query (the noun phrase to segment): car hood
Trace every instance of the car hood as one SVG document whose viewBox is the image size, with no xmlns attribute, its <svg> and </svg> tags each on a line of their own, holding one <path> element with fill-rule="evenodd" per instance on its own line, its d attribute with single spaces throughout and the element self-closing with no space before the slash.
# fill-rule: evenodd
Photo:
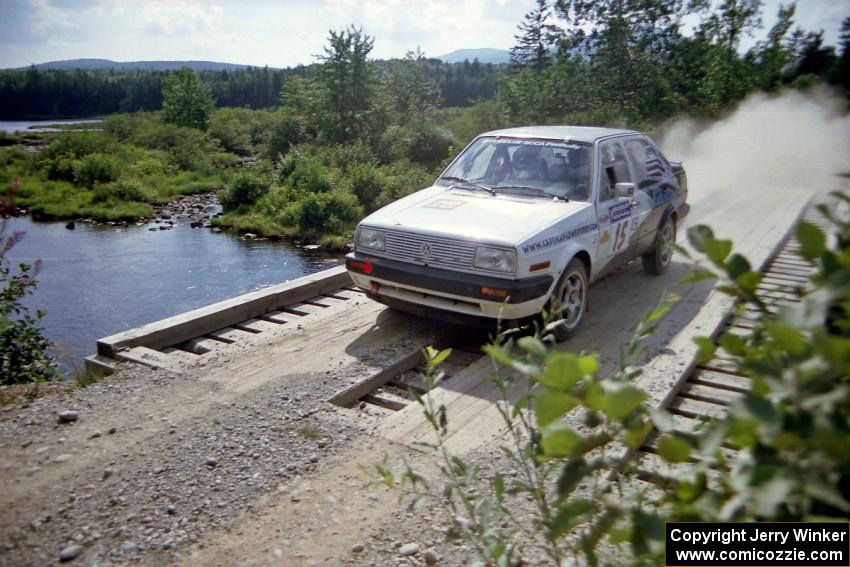
<svg viewBox="0 0 850 567">
<path fill-rule="evenodd" d="M 558 201 L 536 197 L 526 197 L 513 194 L 500 193 L 494 196 L 482 191 L 471 191 L 434 186 L 410 195 L 375 212 L 361 222 L 366 226 L 445 237 L 513 246 L 562 218 L 589 207 L 590 203 Z"/>
</svg>

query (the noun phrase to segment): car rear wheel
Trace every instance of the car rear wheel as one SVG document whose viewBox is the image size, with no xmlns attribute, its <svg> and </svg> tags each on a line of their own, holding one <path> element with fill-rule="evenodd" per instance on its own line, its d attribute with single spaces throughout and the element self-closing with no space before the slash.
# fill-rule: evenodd
<svg viewBox="0 0 850 567">
<path fill-rule="evenodd" d="M 587 305 L 588 280 L 586 267 L 583 262 L 577 258 L 573 258 L 567 266 L 550 301 L 551 312 L 558 314 L 560 318 L 548 327 L 557 341 L 563 341 L 571 337 L 577 329 L 581 321 Z"/>
<path fill-rule="evenodd" d="M 649 274 L 654 275 L 661 275 L 667 271 L 671 263 L 673 251 L 673 245 L 675 242 L 675 226 L 672 219 L 668 218 L 661 227 L 658 232 L 653 250 L 641 257 L 644 271 Z"/>
</svg>

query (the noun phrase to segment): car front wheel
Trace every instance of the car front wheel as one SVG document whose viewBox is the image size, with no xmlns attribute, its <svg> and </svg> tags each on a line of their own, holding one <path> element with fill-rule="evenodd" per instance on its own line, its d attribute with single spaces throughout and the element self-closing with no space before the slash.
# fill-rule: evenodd
<svg viewBox="0 0 850 567">
<path fill-rule="evenodd" d="M 549 329 L 558 341 L 564 341 L 573 335 L 577 329 L 581 321 L 587 305 L 588 280 L 587 271 L 583 262 L 577 258 L 573 258 L 567 266 L 551 299 L 551 311 L 560 318 L 549 325 Z"/>
<path fill-rule="evenodd" d="M 661 227 L 658 232 L 653 250 L 641 257 L 644 271 L 649 274 L 654 275 L 660 275 L 666 272 L 670 266 L 673 252 L 673 245 L 675 242 L 675 226 L 672 218 L 667 218 Z"/>
</svg>

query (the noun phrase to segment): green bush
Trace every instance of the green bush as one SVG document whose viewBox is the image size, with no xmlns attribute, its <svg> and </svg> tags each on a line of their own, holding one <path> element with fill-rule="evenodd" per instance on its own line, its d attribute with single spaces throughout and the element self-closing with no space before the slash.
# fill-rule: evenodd
<svg viewBox="0 0 850 567">
<path fill-rule="evenodd" d="M 367 213 L 375 210 L 375 206 L 381 194 L 386 189 L 386 180 L 379 168 L 373 165 L 360 163 L 355 165 L 349 169 L 346 180 L 346 184 L 357 198 Z"/>
<path fill-rule="evenodd" d="M 296 191 L 304 193 L 323 193 L 331 191 L 334 185 L 334 181 L 331 169 L 324 165 L 319 158 L 311 155 L 300 154 L 297 159 L 291 173 L 287 179 L 288 184 L 292 186 Z"/>
<path fill-rule="evenodd" d="M 1 219 L 0 224 L 0 385 L 6 385 L 53 380 L 56 376 L 56 360 L 48 353 L 52 345 L 43 335 L 37 323 L 45 314 L 41 311 L 37 311 L 35 317 L 31 316 L 28 309 L 23 303 L 23 298 L 34 291 L 40 263 L 36 262 L 35 266 L 21 263 L 17 272 L 12 272 L 6 253 L 24 236 L 22 231 L 6 236 L 7 219 Z"/>
<path fill-rule="evenodd" d="M 340 191 L 319 193 L 308 193 L 287 208 L 283 214 L 283 224 L 297 227 L 299 233 L 308 235 L 323 234 L 339 234 L 362 217 L 362 209 L 359 205 L 354 195 Z"/>
<path fill-rule="evenodd" d="M 436 166 L 448 157 L 450 149 L 455 142 L 451 133 L 446 130 L 439 128 L 425 128 L 413 131 L 408 141 L 408 157 L 414 162 L 429 166 Z"/>
<path fill-rule="evenodd" d="M 265 146 L 263 152 L 266 158 L 273 160 L 286 155 L 292 147 L 303 142 L 306 138 L 306 129 L 302 118 L 292 111 L 287 109 L 284 109 L 274 114 L 266 138 Z"/>
<path fill-rule="evenodd" d="M 92 203 L 101 203 L 114 200 L 117 201 L 146 201 L 144 189 L 140 182 L 136 180 L 128 179 L 126 180 L 120 180 L 113 183 L 105 184 L 99 184 L 95 186 L 92 195 Z"/>
<path fill-rule="evenodd" d="M 268 181 L 257 175 L 252 173 L 240 173 L 235 176 L 228 187 L 220 197 L 220 202 L 225 212 L 230 212 L 239 209 L 243 209 L 252 206 L 263 196 L 269 191 L 270 185 Z"/>
<path fill-rule="evenodd" d="M 85 156 L 81 159 L 75 161 L 72 166 L 74 181 L 76 185 L 92 189 L 96 183 L 107 183 L 117 180 L 120 176 L 123 165 L 116 157 L 109 155 L 97 153 L 93 153 Z"/>
</svg>

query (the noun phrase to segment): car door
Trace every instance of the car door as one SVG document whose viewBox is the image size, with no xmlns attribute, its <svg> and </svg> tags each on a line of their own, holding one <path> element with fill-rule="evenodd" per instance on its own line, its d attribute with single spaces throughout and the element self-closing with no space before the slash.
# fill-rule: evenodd
<svg viewBox="0 0 850 567">
<path fill-rule="evenodd" d="M 645 203 L 628 196 L 619 197 L 615 195 L 615 186 L 619 183 L 634 183 L 634 178 L 626 154 L 622 138 L 600 141 L 598 155 L 597 197 L 596 204 L 599 235 L 596 264 L 599 268 L 598 273 L 609 271 L 632 258 L 634 247 L 634 232 L 642 215 L 645 216 L 647 207 Z"/>
<path fill-rule="evenodd" d="M 624 146 L 634 176 L 635 190 L 635 201 L 639 203 L 634 239 L 637 253 L 643 253 L 652 248 L 666 205 L 670 202 L 678 188 L 678 183 L 670 165 L 653 143 L 644 136 L 635 136 L 624 139 Z"/>
</svg>

